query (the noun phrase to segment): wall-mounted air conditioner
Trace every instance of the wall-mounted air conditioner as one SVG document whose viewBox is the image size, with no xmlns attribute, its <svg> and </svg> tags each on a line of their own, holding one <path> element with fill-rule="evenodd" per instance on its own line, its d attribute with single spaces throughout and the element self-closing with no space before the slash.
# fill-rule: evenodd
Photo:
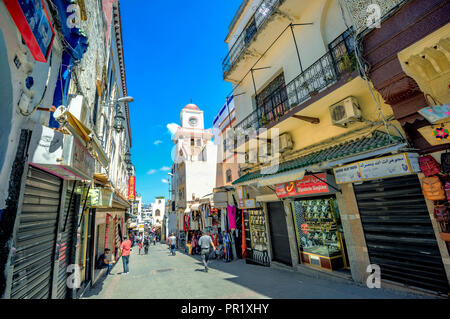
<svg viewBox="0 0 450 319">
<path fill-rule="evenodd" d="M 90 128 L 90 109 L 87 104 L 87 100 L 81 95 L 69 95 L 68 100 L 68 108 L 69 112 L 75 116 L 79 121 L 87 127 Z"/>
<path fill-rule="evenodd" d="M 361 111 L 357 99 L 351 96 L 329 107 L 332 124 L 336 126 L 346 127 L 350 123 L 361 120 Z"/>
<path fill-rule="evenodd" d="M 281 134 L 279 137 L 279 143 L 280 153 L 282 153 L 293 148 L 293 143 L 291 134 L 286 132 L 286 133 Z"/>
</svg>

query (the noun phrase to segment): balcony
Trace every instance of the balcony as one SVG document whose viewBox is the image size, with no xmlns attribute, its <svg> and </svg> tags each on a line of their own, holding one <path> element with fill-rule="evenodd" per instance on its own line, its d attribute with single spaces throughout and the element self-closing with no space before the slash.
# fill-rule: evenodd
<svg viewBox="0 0 450 319">
<path fill-rule="evenodd" d="M 236 132 L 247 132 L 251 129 L 257 130 L 261 128 L 265 128 L 273 125 L 280 121 L 285 114 L 294 108 L 304 103 L 319 93 L 337 82 L 344 76 L 348 76 L 357 69 L 355 53 L 354 52 L 354 40 L 352 30 L 348 30 L 329 45 L 330 50 L 321 57 L 290 82 L 282 85 L 276 89 L 260 103 L 258 108 L 252 112 L 234 127 Z"/>
<path fill-rule="evenodd" d="M 263 26 L 268 19 L 277 8 L 284 0 L 263 0 L 256 10 L 254 14 L 250 19 L 250 24 L 242 31 L 233 45 L 229 51 L 222 64 L 224 79 L 228 73 L 245 50 L 249 45 L 255 36 L 258 32 Z"/>
</svg>

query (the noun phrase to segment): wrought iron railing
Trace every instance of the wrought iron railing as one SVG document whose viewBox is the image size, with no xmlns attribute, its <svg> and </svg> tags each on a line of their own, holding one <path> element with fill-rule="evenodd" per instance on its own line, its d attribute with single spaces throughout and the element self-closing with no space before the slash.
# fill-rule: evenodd
<svg viewBox="0 0 450 319">
<path fill-rule="evenodd" d="M 257 129 L 267 126 L 277 121 L 291 109 L 303 103 L 323 90 L 337 82 L 344 74 L 348 74 L 357 69 L 356 58 L 354 52 L 354 39 L 351 30 L 347 30 L 335 41 L 330 44 L 330 50 L 326 53 L 289 83 L 281 86 L 277 89 L 260 104 L 258 108 L 251 113 L 234 127 L 236 131 L 246 131 L 250 128 Z"/>
<path fill-rule="evenodd" d="M 251 24 L 244 29 L 240 34 L 222 63 L 224 76 L 228 73 L 231 68 L 248 46 L 254 37 L 267 20 L 272 14 L 278 6 L 278 5 L 285 0 L 263 0 L 258 7 L 253 15 Z"/>
</svg>

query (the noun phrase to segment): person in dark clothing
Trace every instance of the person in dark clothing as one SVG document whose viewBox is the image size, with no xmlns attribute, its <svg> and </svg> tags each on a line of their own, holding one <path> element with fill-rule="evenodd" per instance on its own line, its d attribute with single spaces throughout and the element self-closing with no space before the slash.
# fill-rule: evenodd
<svg viewBox="0 0 450 319">
<path fill-rule="evenodd" d="M 106 248 L 104 251 L 104 253 L 98 258 L 97 263 L 97 268 L 101 269 L 106 268 L 107 268 L 107 273 L 105 274 L 109 275 L 113 266 L 115 262 L 114 261 L 110 261 L 108 257 L 109 255 L 110 249 Z"/>
</svg>

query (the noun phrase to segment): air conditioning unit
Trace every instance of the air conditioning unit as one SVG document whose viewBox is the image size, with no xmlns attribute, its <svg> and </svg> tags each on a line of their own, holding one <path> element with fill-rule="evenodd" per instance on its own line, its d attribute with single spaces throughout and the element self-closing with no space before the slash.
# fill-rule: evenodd
<svg viewBox="0 0 450 319">
<path fill-rule="evenodd" d="M 249 152 L 245 153 L 245 164 L 250 165 L 257 163 L 258 159 L 257 158 L 257 151 L 255 150 L 250 150 Z"/>
<path fill-rule="evenodd" d="M 351 96 L 329 107 L 332 124 L 336 126 L 346 127 L 350 123 L 356 121 L 361 121 L 361 111 L 358 102 L 356 98 Z"/>
<path fill-rule="evenodd" d="M 292 137 L 290 134 L 291 133 L 284 133 L 279 136 L 279 146 L 281 154 L 283 152 L 284 152 L 293 148 L 293 144 Z"/>
<path fill-rule="evenodd" d="M 68 102 L 68 108 L 69 112 L 75 116 L 79 121 L 87 127 L 90 128 L 90 109 L 87 104 L 86 98 L 85 98 L 81 95 L 69 95 Z"/>
</svg>

